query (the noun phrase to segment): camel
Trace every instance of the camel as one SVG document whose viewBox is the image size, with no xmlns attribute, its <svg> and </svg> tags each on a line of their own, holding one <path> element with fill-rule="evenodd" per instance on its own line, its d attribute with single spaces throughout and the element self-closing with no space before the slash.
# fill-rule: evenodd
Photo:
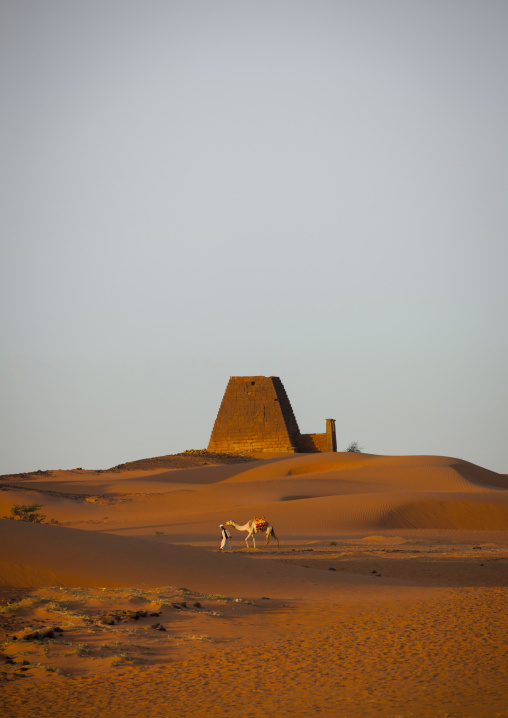
<svg viewBox="0 0 508 718">
<path fill-rule="evenodd" d="M 239 531 L 245 531 L 249 532 L 245 540 L 247 548 L 249 548 L 248 540 L 252 537 L 253 544 L 253 548 L 256 548 L 255 537 L 254 535 L 259 532 L 266 532 L 266 540 L 265 547 L 268 545 L 270 537 L 273 537 L 276 541 L 279 549 L 279 541 L 275 534 L 273 526 L 270 525 L 264 517 L 258 518 L 254 518 L 243 525 L 239 525 L 233 520 L 227 521 L 226 525 L 232 526 Z"/>
</svg>

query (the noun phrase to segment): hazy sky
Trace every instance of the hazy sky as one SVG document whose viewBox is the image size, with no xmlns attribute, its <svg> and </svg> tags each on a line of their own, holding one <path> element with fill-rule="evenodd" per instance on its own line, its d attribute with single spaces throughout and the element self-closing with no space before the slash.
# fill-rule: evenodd
<svg viewBox="0 0 508 718">
<path fill-rule="evenodd" d="M 497 0 L 0 0 L 1 292 L 0 360 L 1 378 L 0 473 L 63 468 L 106 468 L 121 462 L 206 446 L 230 375 L 277 375 L 283 380 L 302 432 L 324 431 L 326 417 L 336 418 L 340 450 L 353 440 L 376 454 L 436 454 L 459 457 L 508 474 L 508 2 Z"/>
</svg>

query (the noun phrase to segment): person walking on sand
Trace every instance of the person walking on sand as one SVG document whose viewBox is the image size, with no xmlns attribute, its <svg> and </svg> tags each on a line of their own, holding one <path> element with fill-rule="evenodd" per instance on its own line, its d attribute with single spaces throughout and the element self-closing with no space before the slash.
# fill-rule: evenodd
<svg viewBox="0 0 508 718">
<path fill-rule="evenodd" d="M 222 523 L 221 525 L 220 523 L 221 535 L 221 539 L 220 550 L 227 549 L 232 549 L 232 547 L 229 540 L 231 538 L 231 534 L 229 532 Z"/>
</svg>

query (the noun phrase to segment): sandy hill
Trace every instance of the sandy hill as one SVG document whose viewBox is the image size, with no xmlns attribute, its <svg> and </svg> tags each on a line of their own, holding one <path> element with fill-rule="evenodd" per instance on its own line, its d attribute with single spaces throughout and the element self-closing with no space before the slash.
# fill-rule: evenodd
<svg viewBox="0 0 508 718">
<path fill-rule="evenodd" d="M 169 457 L 159 457 L 104 471 L 51 471 L 3 478 L 0 496 L 0 516 L 8 516 L 14 504 L 40 504 L 47 519 L 57 522 L 57 526 L 22 524 L 5 519 L 1 523 L 3 545 L 10 544 L 9 556 L 2 557 L 2 585 L 39 585 L 50 582 L 119 585 L 125 581 L 132 583 L 188 584 L 195 575 L 211 589 L 225 579 L 221 571 L 242 573 L 236 563 L 244 558 L 233 556 L 225 568 L 221 557 L 209 552 L 218 546 L 219 524 L 231 519 L 241 524 L 256 515 L 265 515 L 276 528 L 283 547 L 307 540 L 333 540 L 339 537 L 408 532 L 501 531 L 508 529 L 508 478 L 459 459 L 430 456 L 387 457 L 362 454 L 329 454 L 301 455 L 215 465 L 203 455 L 183 457 L 186 468 L 176 468 Z M 242 548 L 245 534 L 232 530 L 235 547 Z M 244 580 L 244 594 L 253 588 L 252 581 Z"/>
</svg>

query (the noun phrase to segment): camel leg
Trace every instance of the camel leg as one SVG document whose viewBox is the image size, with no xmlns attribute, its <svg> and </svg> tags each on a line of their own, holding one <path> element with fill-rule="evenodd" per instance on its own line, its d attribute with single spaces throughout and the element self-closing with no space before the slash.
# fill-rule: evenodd
<svg viewBox="0 0 508 718">
<path fill-rule="evenodd" d="M 278 549 L 280 548 L 279 543 L 279 541 L 274 532 L 273 527 L 272 528 L 271 532 L 271 536 L 275 539 L 277 543 Z"/>
</svg>

